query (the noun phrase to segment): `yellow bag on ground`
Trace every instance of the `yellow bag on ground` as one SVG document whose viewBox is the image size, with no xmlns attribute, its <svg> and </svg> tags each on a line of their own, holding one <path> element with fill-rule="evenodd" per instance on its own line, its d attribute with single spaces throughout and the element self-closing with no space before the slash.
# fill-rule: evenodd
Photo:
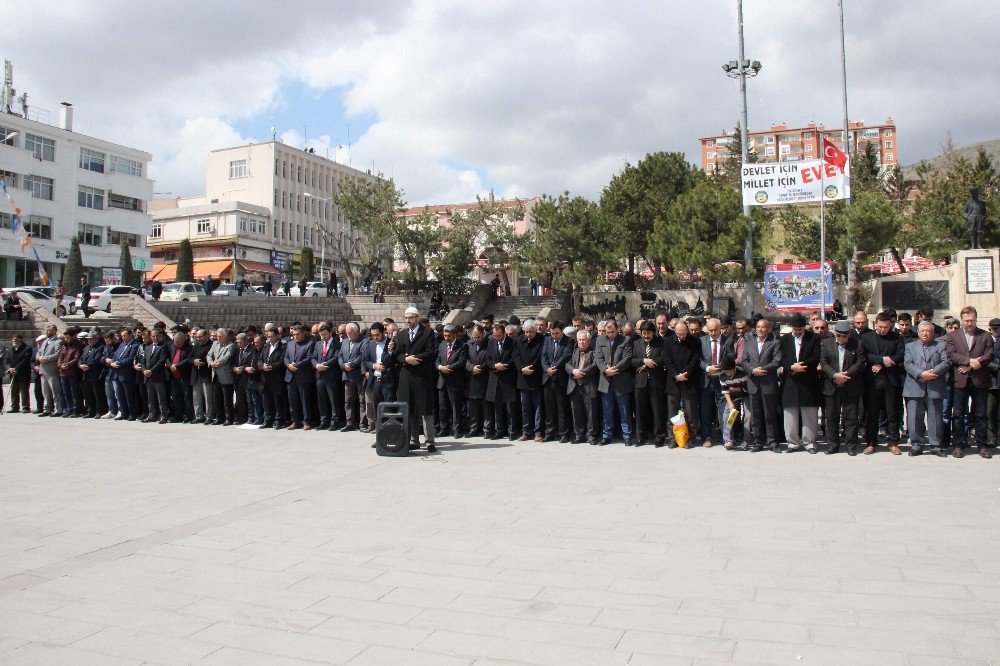
<svg viewBox="0 0 1000 666">
<path fill-rule="evenodd" d="M 686 423 L 679 425 L 674 425 L 673 428 L 674 439 L 679 448 L 687 448 L 690 437 L 690 426 Z"/>
</svg>

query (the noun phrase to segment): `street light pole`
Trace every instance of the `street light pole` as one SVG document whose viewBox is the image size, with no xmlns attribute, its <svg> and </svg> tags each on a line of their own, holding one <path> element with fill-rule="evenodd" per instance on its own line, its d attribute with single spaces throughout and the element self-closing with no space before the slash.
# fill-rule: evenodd
<svg viewBox="0 0 1000 666">
<path fill-rule="evenodd" d="M 740 136 L 741 142 L 741 164 L 747 163 L 749 155 L 749 141 L 747 99 L 747 78 L 757 76 L 762 66 L 760 62 L 747 60 L 745 54 L 743 19 L 743 0 L 737 0 L 738 28 L 738 61 L 732 61 L 722 66 L 728 77 L 739 79 L 741 106 Z M 745 286 L 744 311 L 746 317 L 750 317 L 753 311 L 753 307 L 755 284 L 752 276 L 753 268 L 753 224 L 751 218 L 751 207 L 745 204 L 743 210 L 747 223 L 747 227 L 744 251 L 744 263 L 746 282 Z"/>
</svg>

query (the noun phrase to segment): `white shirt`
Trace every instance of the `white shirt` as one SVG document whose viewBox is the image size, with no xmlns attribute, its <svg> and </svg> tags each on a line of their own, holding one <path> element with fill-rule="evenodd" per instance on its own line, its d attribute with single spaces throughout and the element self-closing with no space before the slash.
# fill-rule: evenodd
<svg viewBox="0 0 1000 666">
<path fill-rule="evenodd" d="M 966 339 L 968 349 L 969 349 L 971 353 L 971 350 L 973 340 L 973 336 L 966 332 L 963 332 L 965 336 L 965 341 Z"/>
<path fill-rule="evenodd" d="M 800 360 L 801 348 L 803 337 L 799 337 L 793 336 L 795 352 L 795 360 L 798 361 Z"/>
<path fill-rule="evenodd" d="M 384 336 L 383 339 L 377 342 L 376 343 L 376 354 L 375 363 L 381 363 L 381 359 L 385 348 L 386 343 L 386 339 Z M 375 377 L 381 377 L 383 373 L 379 370 L 375 369 L 374 374 Z"/>
</svg>

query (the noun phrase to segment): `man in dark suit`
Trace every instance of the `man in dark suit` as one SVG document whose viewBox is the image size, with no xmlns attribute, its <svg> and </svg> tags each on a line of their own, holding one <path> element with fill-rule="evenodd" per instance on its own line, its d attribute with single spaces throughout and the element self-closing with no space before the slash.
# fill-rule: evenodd
<svg viewBox="0 0 1000 666">
<path fill-rule="evenodd" d="M 527 441 L 533 438 L 537 443 L 543 440 L 544 427 L 542 410 L 543 406 L 542 386 L 543 368 L 541 359 L 543 342 L 543 337 L 538 335 L 536 322 L 529 318 L 523 325 L 524 335 L 517 339 L 513 358 L 514 367 L 517 373 L 517 387 L 520 392 L 520 397 L 523 431 L 518 441 Z"/>
<path fill-rule="evenodd" d="M 257 362 L 260 374 L 264 416 L 263 428 L 282 429 L 286 417 L 287 407 L 287 396 L 284 378 L 285 372 L 284 360 L 285 352 L 285 345 L 277 328 L 273 326 L 265 329 L 265 343 Z"/>
<path fill-rule="evenodd" d="M 194 418 L 191 383 L 193 348 L 188 338 L 188 334 L 183 330 L 177 330 L 173 336 L 173 345 L 167 367 L 170 387 L 169 391 L 171 400 L 173 421 L 178 422 L 190 423 Z"/>
<path fill-rule="evenodd" d="M 25 413 L 30 413 L 30 396 L 32 347 L 24 344 L 22 333 L 14 333 L 11 338 L 12 343 L 10 360 L 7 372 L 11 379 L 10 385 L 11 405 L 9 412 L 23 411 Z"/>
<path fill-rule="evenodd" d="M 385 334 L 385 328 L 381 322 L 374 322 L 369 329 L 370 337 L 363 343 L 362 362 L 366 376 L 365 381 L 369 417 L 372 419 L 373 432 L 377 427 L 378 406 L 383 402 L 391 402 L 395 400 L 395 379 L 392 371 L 393 365 L 393 356 L 390 346 L 390 341 Z"/>
<path fill-rule="evenodd" d="M 664 390 L 666 382 L 665 369 L 663 356 L 664 342 L 656 333 L 656 328 L 652 321 L 645 321 L 640 328 L 640 339 L 634 342 L 633 363 L 635 370 L 635 393 L 637 438 L 634 445 L 639 446 L 646 444 L 651 433 L 656 447 L 664 446 L 666 436 L 666 403 Z"/>
<path fill-rule="evenodd" d="M 457 340 L 455 325 L 448 324 L 443 327 L 443 340 L 438 347 L 436 367 L 438 373 L 437 386 L 439 393 L 439 403 L 442 407 L 441 434 L 445 436 L 451 435 L 458 439 L 462 438 L 466 432 L 465 415 L 465 393 L 468 382 L 466 363 L 468 359 L 467 345 Z"/>
<path fill-rule="evenodd" d="M 587 330 L 576 331 L 577 345 L 564 367 L 568 378 L 567 389 L 573 413 L 575 443 L 582 443 L 588 440 L 590 445 L 598 445 L 598 426 L 596 417 L 598 400 L 599 370 L 594 358 L 594 352 L 591 347 L 591 336 Z"/>
<path fill-rule="evenodd" d="M 987 425 L 986 412 L 988 391 L 991 384 L 990 364 L 994 357 L 994 339 L 989 333 L 976 326 L 977 312 L 974 307 L 968 306 L 960 310 L 961 328 L 948 333 L 944 338 L 949 360 L 954 370 L 953 430 L 952 435 L 953 455 L 957 458 L 963 457 L 966 444 L 966 433 L 963 425 L 969 413 L 969 403 L 971 399 L 971 422 L 980 456 L 984 458 L 991 458 L 987 436 Z"/>
<path fill-rule="evenodd" d="M 870 378 L 867 383 L 865 397 L 865 437 L 867 445 L 863 454 L 870 455 L 876 451 L 878 439 L 880 413 L 884 410 L 886 417 L 886 430 L 890 453 L 900 455 L 899 443 L 900 433 L 899 412 L 903 380 L 904 347 L 899 333 L 893 330 L 893 322 L 891 316 L 882 312 L 876 319 L 875 330 L 862 334 L 861 338 L 870 368 Z"/>
<path fill-rule="evenodd" d="M 600 379 L 598 389 L 601 395 L 603 422 L 601 446 L 610 444 L 614 429 L 614 413 L 616 406 L 619 414 L 622 433 L 627 445 L 634 445 L 634 430 L 632 395 L 634 390 L 633 345 L 631 340 L 620 334 L 617 321 L 612 318 L 605 323 L 605 334 L 598 337 L 595 352 L 595 360 L 600 372 Z"/>
<path fill-rule="evenodd" d="M 494 437 L 494 430 L 493 426 L 495 417 L 493 404 L 486 401 L 486 395 L 490 373 L 486 363 L 488 344 L 484 327 L 477 323 L 472 329 L 470 341 L 467 346 L 467 356 L 466 367 L 469 379 L 467 399 L 469 436 L 482 436 L 488 438 Z"/>
<path fill-rule="evenodd" d="M 212 372 L 208 364 L 207 357 L 212 345 L 209 331 L 205 329 L 196 329 L 192 334 L 192 371 L 191 380 L 194 418 L 193 423 L 209 423 L 214 420 L 215 410 L 215 401 L 214 388 L 212 384 Z"/>
<path fill-rule="evenodd" d="M 864 390 L 863 382 L 866 376 L 867 357 L 856 334 L 852 330 L 851 322 L 844 320 L 836 323 L 833 338 L 823 340 L 821 347 L 821 364 L 824 377 L 824 427 L 828 444 L 827 455 L 839 452 L 842 441 L 846 445 L 848 454 L 852 456 L 857 455 L 858 415 L 859 402 Z M 841 422 L 844 429 L 843 441 L 840 434 Z"/>
<path fill-rule="evenodd" d="M 686 422 L 689 426 L 692 435 L 699 432 L 699 410 L 701 379 L 700 375 L 701 343 L 699 339 L 689 335 L 688 324 L 681 319 L 675 324 L 673 337 L 666 338 L 664 344 L 664 358 L 666 370 L 667 416 L 668 420 L 677 414 L 683 407 Z M 673 437 L 672 427 L 667 427 L 668 446 L 675 449 L 678 445 Z"/>
<path fill-rule="evenodd" d="M 156 420 L 160 424 L 168 424 L 169 406 L 167 395 L 167 351 L 165 346 L 163 333 L 158 329 L 154 329 L 151 333 L 151 343 L 144 348 L 137 362 L 140 366 L 146 391 L 149 414 L 142 421 L 147 424 Z"/>
<path fill-rule="evenodd" d="M 713 418 L 717 419 L 721 429 L 726 402 L 719 379 L 721 371 L 721 360 L 726 356 L 727 340 L 723 334 L 720 319 L 711 318 L 706 321 L 704 330 L 705 334 L 700 338 L 701 346 L 701 356 L 700 367 L 702 371 L 702 385 L 700 396 L 701 435 L 704 447 L 711 447 L 713 443 Z"/>
<path fill-rule="evenodd" d="M 769 320 L 762 318 L 757 321 L 755 328 L 756 337 L 747 341 L 744 352 L 742 367 L 748 378 L 747 386 L 752 412 L 752 431 L 754 444 L 751 450 L 757 452 L 767 448 L 775 452 L 781 452 L 778 439 L 780 412 L 780 400 L 777 371 L 782 366 L 782 360 L 780 343 L 771 333 L 771 324 Z"/>
<path fill-rule="evenodd" d="M 398 400 L 409 405 L 411 448 L 419 448 L 419 433 L 422 422 L 428 452 L 437 451 L 434 442 L 434 426 L 429 395 L 434 392 L 434 361 L 436 354 L 433 331 L 419 324 L 419 311 L 414 307 L 408 307 L 404 315 L 407 327 L 398 332 L 394 343 L 393 360 L 399 371 Z"/>
<path fill-rule="evenodd" d="M 285 382 L 287 386 L 290 420 L 287 430 L 311 430 L 313 419 L 312 407 L 315 397 L 314 341 L 308 339 L 309 332 L 306 326 L 301 324 L 293 329 L 295 338 L 287 343 L 283 360 L 285 369 Z"/>
<path fill-rule="evenodd" d="M 316 385 L 318 405 L 320 417 L 319 430 L 338 430 L 343 426 L 339 423 L 338 410 L 338 390 L 337 385 L 342 382 L 342 372 L 339 360 L 342 344 L 333 338 L 333 328 L 329 322 L 323 322 L 319 327 L 319 339 L 314 346 L 314 360 L 316 372 Z"/>
<path fill-rule="evenodd" d="M 342 376 L 344 391 L 346 423 L 340 431 L 345 432 L 359 429 L 363 425 L 364 415 L 362 408 L 363 366 L 361 355 L 362 349 L 362 342 L 359 338 L 360 329 L 356 323 L 352 322 L 346 325 L 346 332 L 347 338 L 340 343 L 339 362 L 342 369 Z"/>
<path fill-rule="evenodd" d="M 115 420 L 126 420 L 135 421 L 139 415 L 139 406 L 135 389 L 135 377 L 134 362 L 140 346 L 134 339 L 132 331 L 127 327 L 121 327 L 119 333 L 121 342 L 113 354 L 106 361 L 113 384 L 116 398 L 119 409 L 119 413 Z"/>
<path fill-rule="evenodd" d="M 800 314 L 795 314 L 790 322 L 791 332 L 780 337 L 782 377 L 780 398 L 783 412 L 785 438 L 788 452 L 797 451 L 804 447 L 810 454 L 815 454 L 818 428 L 818 413 L 821 397 L 821 380 L 818 370 L 820 363 L 820 338 L 806 327 L 806 319 Z"/>
<path fill-rule="evenodd" d="M 243 332 L 236 335 L 237 350 L 234 354 L 234 378 L 235 400 L 234 425 L 241 425 L 252 419 L 252 406 L 250 396 L 250 383 L 252 378 L 244 369 L 252 366 L 255 352 L 251 337 L 247 333 Z"/>
<path fill-rule="evenodd" d="M 563 333 L 563 325 L 561 321 L 553 321 L 549 326 L 549 335 L 545 336 L 542 349 L 542 365 L 543 371 L 542 384 L 546 425 L 546 435 L 544 441 L 554 441 L 558 439 L 563 443 L 569 442 L 572 434 L 572 417 L 570 411 L 570 401 L 567 391 L 568 376 L 565 371 L 565 365 L 570 359 L 574 347 L 573 341 Z"/>
<path fill-rule="evenodd" d="M 505 327 L 498 321 L 493 327 L 493 337 L 490 341 L 486 358 L 486 364 L 490 372 L 486 395 L 486 401 L 494 406 L 494 439 L 507 437 L 512 441 L 516 438 L 514 431 L 514 416 L 516 396 L 516 371 L 513 366 L 514 340 L 507 337 Z"/>
</svg>

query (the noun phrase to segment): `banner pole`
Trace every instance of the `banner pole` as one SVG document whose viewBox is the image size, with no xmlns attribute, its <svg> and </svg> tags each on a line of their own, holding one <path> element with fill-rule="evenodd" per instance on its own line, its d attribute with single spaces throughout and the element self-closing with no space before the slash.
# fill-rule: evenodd
<svg viewBox="0 0 1000 666">
<path fill-rule="evenodd" d="M 820 222 L 820 300 L 822 318 L 826 320 L 827 316 L 825 303 L 826 297 L 825 258 L 825 159 L 821 159 L 820 164 L 821 177 L 820 206 L 821 217 Z M 823 150 L 822 137 L 816 137 L 819 139 L 818 144 L 821 150 L 821 155 Z"/>
</svg>

